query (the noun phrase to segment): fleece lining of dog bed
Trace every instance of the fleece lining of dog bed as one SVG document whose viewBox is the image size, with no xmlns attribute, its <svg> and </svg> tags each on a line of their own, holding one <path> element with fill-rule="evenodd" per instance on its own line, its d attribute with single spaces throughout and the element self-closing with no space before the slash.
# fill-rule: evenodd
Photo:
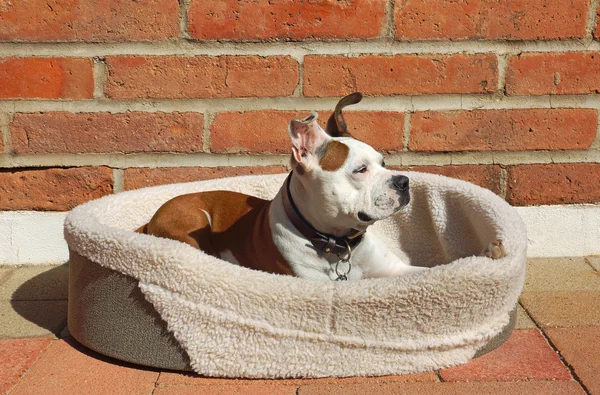
<svg viewBox="0 0 600 395">
<path fill-rule="evenodd" d="M 526 246 L 525 227 L 515 210 L 493 193 L 468 183 L 436 175 L 405 173 L 411 180 L 411 203 L 396 216 L 378 223 L 367 231 L 377 233 L 391 248 L 400 248 L 411 258 L 411 264 L 430 267 L 428 271 L 401 277 L 325 283 L 255 271 L 229 264 L 182 243 L 135 233 L 134 229 L 147 222 L 161 204 L 177 195 L 206 190 L 231 190 L 271 199 L 283 184 L 286 175 L 251 176 L 154 187 L 105 197 L 73 209 L 65 223 L 65 236 L 72 252 L 93 263 L 136 279 L 143 295 L 152 305 L 189 358 L 189 364 L 194 371 L 208 376 L 270 378 L 401 374 L 436 369 L 467 362 L 508 326 L 524 281 Z M 503 239 L 508 256 L 498 260 L 477 256 L 494 239 Z M 85 305 L 78 308 L 98 308 Z"/>
</svg>

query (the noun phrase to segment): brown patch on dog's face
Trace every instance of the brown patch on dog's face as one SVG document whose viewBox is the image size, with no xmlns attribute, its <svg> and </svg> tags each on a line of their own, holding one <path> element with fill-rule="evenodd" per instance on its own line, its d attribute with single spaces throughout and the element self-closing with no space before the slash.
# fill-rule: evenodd
<svg viewBox="0 0 600 395">
<path fill-rule="evenodd" d="M 323 154 L 318 156 L 320 157 L 319 164 L 323 170 L 328 171 L 335 171 L 341 168 L 345 162 L 348 156 L 349 152 L 349 147 L 341 142 L 335 140 L 331 140 L 325 144 L 324 143 L 324 147 L 319 147 L 319 151 L 323 152 Z"/>
</svg>

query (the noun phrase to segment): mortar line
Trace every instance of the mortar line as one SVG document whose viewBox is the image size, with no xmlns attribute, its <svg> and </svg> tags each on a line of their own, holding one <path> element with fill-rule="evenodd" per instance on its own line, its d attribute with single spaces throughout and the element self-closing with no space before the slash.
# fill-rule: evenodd
<svg viewBox="0 0 600 395">
<path fill-rule="evenodd" d="M 108 74 L 108 68 L 103 57 L 94 57 L 93 70 L 94 86 L 93 99 L 100 99 L 104 98 L 104 89 Z"/>
<path fill-rule="evenodd" d="M 590 394 L 591 393 L 587 387 L 579 377 L 576 373 L 574 368 L 565 358 L 562 354 L 561 350 L 552 342 L 545 329 L 536 322 L 531 315 L 529 311 L 520 301 L 519 303 L 527 315 L 534 323 L 541 334 L 548 344 L 557 355 L 562 363 L 569 371 L 573 379 L 582 387 L 586 394 Z M 563 328 L 555 328 L 558 329 L 565 329 Z"/>
<path fill-rule="evenodd" d="M 387 0 L 385 8 L 385 12 L 386 16 L 383 28 L 381 33 L 382 37 L 394 40 L 396 32 L 394 18 L 395 0 Z"/>
<path fill-rule="evenodd" d="M 600 0 L 591 0 L 588 12 L 586 23 L 586 38 L 593 40 L 594 38 L 594 32 L 597 26 L 598 17 L 597 12 L 600 5 Z"/>
<path fill-rule="evenodd" d="M 0 168 L 39 167 L 67 167 L 106 166 L 123 169 L 137 167 L 146 167 L 150 164 L 155 167 L 185 167 L 252 166 L 287 165 L 289 160 L 289 155 L 257 154 L 244 154 L 244 155 L 198 152 L 196 153 L 146 153 L 124 154 L 120 153 L 108 154 L 28 154 L 22 155 L 0 154 Z M 577 150 L 563 151 L 550 152 L 528 151 L 457 152 L 451 153 L 427 153 L 408 151 L 400 151 L 386 154 L 386 162 L 391 166 L 409 166 L 482 165 L 496 164 L 503 166 L 535 164 L 581 163 L 600 163 L 600 151 L 581 151 Z"/>
<path fill-rule="evenodd" d="M 598 273 L 600 271 L 596 269 L 596 268 L 591 262 L 588 257 L 584 257 L 584 260 L 588 266 L 590 266 L 594 272 Z"/>
<path fill-rule="evenodd" d="M 507 169 L 505 165 L 501 165 L 500 168 L 500 176 L 499 182 L 500 192 L 499 196 L 506 200 L 507 188 L 508 188 Z"/>
<path fill-rule="evenodd" d="M 409 150 L 410 142 L 410 135 L 412 116 L 412 112 L 408 111 L 405 114 L 404 124 L 403 131 L 403 146 L 402 151 L 406 151 L 405 152 Z"/>
<path fill-rule="evenodd" d="M 149 112 L 191 112 L 200 113 L 204 112 L 268 110 L 297 110 L 302 109 L 331 111 L 338 101 L 336 97 L 321 98 L 282 96 L 284 97 L 243 98 L 170 99 L 154 99 L 112 100 L 101 98 L 90 100 L 8 100 L 0 101 L 0 112 L 15 112 L 28 113 L 62 111 L 75 113 L 102 112 L 121 113 L 130 111 Z M 488 110 L 503 110 L 575 108 L 600 110 L 600 95 L 576 95 L 554 96 L 549 95 L 533 96 L 506 96 L 496 94 L 459 94 L 376 96 L 369 97 L 348 111 L 393 111 L 397 112 L 414 111 Z"/>
<path fill-rule="evenodd" d="M 123 191 L 124 189 L 124 169 L 120 168 L 113 168 L 113 193 L 119 193 Z"/>
<path fill-rule="evenodd" d="M 180 39 L 193 39 L 189 33 L 188 28 L 189 25 L 188 14 L 190 2 L 189 0 L 179 0 L 179 21 Z"/>
<path fill-rule="evenodd" d="M 342 40 L 334 41 L 272 42 L 268 43 L 250 42 L 242 44 L 232 41 L 212 41 L 178 40 L 159 42 L 95 43 L 0 43 L 0 56 L 5 57 L 99 57 L 113 55 L 180 55 L 184 56 L 197 55 L 215 56 L 226 55 L 291 56 L 295 57 L 310 54 L 319 54 L 328 55 L 354 53 L 393 55 L 404 54 L 453 54 L 466 53 L 470 54 L 487 53 L 515 55 L 522 52 L 567 52 L 596 51 L 600 50 L 600 42 L 588 39 L 510 41 L 506 40 L 476 40 L 443 41 L 437 40 L 411 41 L 398 41 L 391 37 L 375 38 L 376 39 L 346 41 Z M 180 18 L 180 30 L 183 23 Z"/>
<path fill-rule="evenodd" d="M 497 54 L 498 66 L 498 84 L 497 89 L 500 94 L 506 95 L 506 74 L 508 67 L 508 55 L 504 54 Z"/>
<path fill-rule="evenodd" d="M 597 127 L 596 137 L 592 143 L 590 147 L 592 149 L 600 149 L 600 116 L 598 116 L 598 120 Z"/>
<path fill-rule="evenodd" d="M 0 134 L 1 134 L 0 138 L 2 139 L 3 151 L 6 154 L 10 154 L 12 151 L 12 140 L 10 130 L 10 126 L 14 118 L 14 113 L 5 113 L 4 115 L 0 114 Z"/>
<path fill-rule="evenodd" d="M 298 63 L 298 81 L 297 85 L 292 94 L 292 97 L 303 97 L 304 79 L 304 54 L 296 59 Z"/>
<path fill-rule="evenodd" d="M 207 153 L 211 153 L 211 127 L 213 122 L 216 117 L 216 114 L 209 112 L 204 112 L 204 119 L 203 142 L 203 152 Z"/>
<path fill-rule="evenodd" d="M 441 370 L 437 369 L 439 370 L 435 370 L 434 372 L 439 382 L 444 383 L 442 382 L 446 382 L 443 378 L 441 374 Z"/>
</svg>

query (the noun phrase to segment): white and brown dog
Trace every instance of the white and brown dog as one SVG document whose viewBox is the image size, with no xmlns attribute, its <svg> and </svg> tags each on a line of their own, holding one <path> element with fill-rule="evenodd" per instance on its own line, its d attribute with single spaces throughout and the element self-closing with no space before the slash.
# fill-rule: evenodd
<svg viewBox="0 0 600 395">
<path fill-rule="evenodd" d="M 324 281 L 396 276 L 426 269 L 409 265 L 407 257 L 399 250 L 393 251 L 374 235 L 365 231 L 374 222 L 389 217 L 410 202 L 409 178 L 385 168 L 384 157 L 368 145 L 353 138 L 348 132 L 342 113 L 344 107 L 362 100 L 361 93 L 354 93 L 341 99 L 327 123 L 326 132 L 318 124 L 315 112 L 303 120 L 292 120 L 289 124 L 289 133 L 292 144 L 292 171 L 276 197 L 271 201 L 228 191 L 211 191 L 178 196 L 162 205 L 148 224 L 140 228 L 138 232 L 181 241 L 229 262 L 254 269 Z M 496 259 L 504 254 L 501 243 L 496 241 L 484 253 Z"/>
</svg>

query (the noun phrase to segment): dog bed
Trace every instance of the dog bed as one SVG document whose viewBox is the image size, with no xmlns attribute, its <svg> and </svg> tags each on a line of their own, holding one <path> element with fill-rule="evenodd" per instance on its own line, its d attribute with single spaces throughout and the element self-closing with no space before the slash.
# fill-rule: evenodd
<svg viewBox="0 0 600 395">
<path fill-rule="evenodd" d="M 462 181 L 436 175 L 408 172 L 411 183 L 411 203 L 396 215 L 368 229 L 389 244 L 400 247 L 410 257 L 412 265 L 427 266 L 430 270 L 402 277 L 342 282 L 320 282 L 251 270 L 222 261 L 185 244 L 132 231 L 148 221 L 162 203 L 180 194 L 216 189 L 237 191 L 272 199 L 285 181 L 286 175 L 247 176 L 147 188 L 104 197 L 75 208 L 65 220 L 65 235 L 70 251 L 69 330 L 78 341 L 103 354 L 134 363 L 168 369 L 191 370 L 203 375 L 220 377 L 279 378 L 401 374 L 431 370 L 461 364 L 500 345 L 514 328 L 515 309 L 524 281 L 527 239 L 524 224 L 514 209 L 490 191 Z M 496 261 L 479 255 L 490 241 L 502 238 L 508 256 Z"/>
</svg>

